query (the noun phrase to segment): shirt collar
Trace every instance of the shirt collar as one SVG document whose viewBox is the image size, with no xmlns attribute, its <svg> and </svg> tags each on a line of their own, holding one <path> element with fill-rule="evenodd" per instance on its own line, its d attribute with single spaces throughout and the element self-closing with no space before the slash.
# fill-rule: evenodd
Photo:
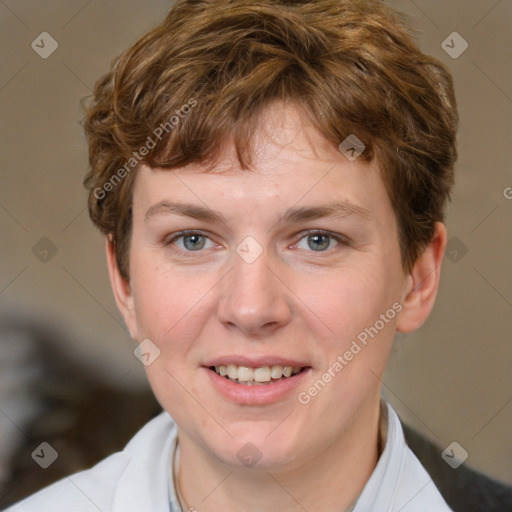
<svg viewBox="0 0 512 512">
<path fill-rule="evenodd" d="M 177 438 L 177 427 L 168 414 L 164 412 L 142 428 L 129 443 L 123 452 L 123 457 L 127 457 L 128 462 L 120 478 L 113 497 L 112 512 L 138 512 L 142 511 L 161 512 L 179 512 L 180 509 L 169 509 L 169 492 L 168 481 L 165 475 L 169 473 L 169 455 Z"/>
<path fill-rule="evenodd" d="M 376 465 L 359 498 L 353 512 L 364 512 L 370 510 L 378 510 L 381 512 L 387 512 L 392 510 L 392 506 L 397 489 L 405 464 L 406 446 L 398 416 L 389 404 L 385 403 L 381 398 L 381 414 L 385 406 L 387 421 L 387 432 L 384 434 L 386 439 L 383 452 L 379 458 Z"/>
</svg>

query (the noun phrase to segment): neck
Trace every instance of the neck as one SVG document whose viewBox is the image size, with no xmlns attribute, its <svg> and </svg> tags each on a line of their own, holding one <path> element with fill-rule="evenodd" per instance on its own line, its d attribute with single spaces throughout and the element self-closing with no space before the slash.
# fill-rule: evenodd
<svg viewBox="0 0 512 512">
<path fill-rule="evenodd" d="M 188 506 L 207 512 L 221 510 L 240 510 L 246 512 L 254 512 L 262 510 L 279 510 L 285 512 L 292 512 L 308 510 L 320 510 L 327 512 L 345 510 L 357 499 L 371 475 L 378 460 L 379 410 L 379 401 L 372 400 L 361 412 L 354 422 L 341 436 L 310 459 L 293 469 L 268 471 L 255 469 L 232 468 L 207 454 L 185 435 L 179 434 L 180 454 L 176 478 L 183 498 Z"/>
</svg>

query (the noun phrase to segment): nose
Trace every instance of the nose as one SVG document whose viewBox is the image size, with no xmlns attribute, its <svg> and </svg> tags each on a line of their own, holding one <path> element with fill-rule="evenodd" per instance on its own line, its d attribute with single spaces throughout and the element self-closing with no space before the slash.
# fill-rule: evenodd
<svg viewBox="0 0 512 512">
<path fill-rule="evenodd" d="M 222 294 L 218 306 L 218 318 L 228 329 L 237 329 L 251 337 L 266 336 L 289 323 L 293 312 L 292 293 L 284 283 L 275 264 L 266 250 L 250 263 L 236 253 L 233 256 L 233 268 L 223 281 Z"/>
</svg>

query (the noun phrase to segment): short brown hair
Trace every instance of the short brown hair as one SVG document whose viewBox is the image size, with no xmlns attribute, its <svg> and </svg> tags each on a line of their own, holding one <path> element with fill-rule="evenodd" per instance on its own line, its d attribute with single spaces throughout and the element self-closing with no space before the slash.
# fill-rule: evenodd
<svg viewBox="0 0 512 512">
<path fill-rule="evenodd" d="M 115 60 L 110 71 L 96 83 L 91 102 L 86 106 L 85 129 L 88 140 L 90 169 L 83 182 L 89 191 L 88 206 L 91 219 L 104 234 L 113 234 L 118 267 L 122 276 L 129 279 L 129 251 L 132 223 L 131 209 L 135 171 L 138 164 L 170 169 L 196 162 L 213 164 L 223 143 L 232 135 L 241 168 L 250 168 L 252 137 L 263 109 L 275 101 L 292 102 L 335 147 L 352 134 L 365 143 L 363 161 L 377 160 L 397 218 L 403 268 L 409 271 L 433 234 L 435 221 L 442 221 L 453 183 L 453 168 L 456 158 L 456 133 L 458 118 L 451 75 L 442 63 L 420 51 L 399 16 L 380 0 L 184 0 L 176 2 L 164 22 L 141 37 L 134 45 Z"/>
</svg>

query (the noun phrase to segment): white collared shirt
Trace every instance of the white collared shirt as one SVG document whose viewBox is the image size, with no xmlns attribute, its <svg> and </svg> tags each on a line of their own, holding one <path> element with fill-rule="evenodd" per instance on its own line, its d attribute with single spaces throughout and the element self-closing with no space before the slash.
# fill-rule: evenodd
<svg viewBox="0 0 512 512">
<path fill-rule="evenodd" d="M 177 440 L 177 427 L 169 415 L 163 412 L 144 426 L 132 439 L 124 450 L 108 457 L 90 469 L 64 478 L 4 511 L 6 512 L 180 512 L 179 504 L 173 482 L 172 456 Z M 435 485 L 416 457 L 406 444 L 399 418 L 391 405 L 387 403 L 388 411 L 388 423 L 385 447 L 371 476 L 358 499 L 353 512 L 451 512 Z"/>
</svg>

